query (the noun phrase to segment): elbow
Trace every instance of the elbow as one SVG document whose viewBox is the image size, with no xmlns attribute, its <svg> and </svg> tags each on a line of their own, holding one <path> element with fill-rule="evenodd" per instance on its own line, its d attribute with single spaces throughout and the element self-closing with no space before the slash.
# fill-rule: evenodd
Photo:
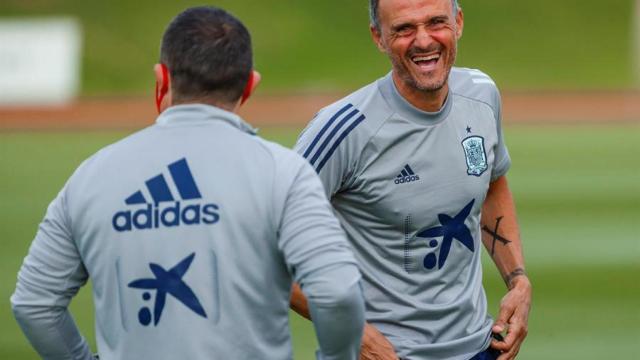
<svg viewBox="0 0 640 360">
<path fill-rule="evenodd" d="M 38 307 L 34 307 L 29 305 L 18 304 L 12 301 L 11 306 L 14 317 L 19 324 L 22 325 L 31 323 L 35 321 L 39 318 L 39 313 L 42 311 L 39 311 Z"/>
<path fill-rule="evenodd" d="M 326 294 L 320 299 L 317 297 L 311 300 L 314 307 L 337 311 L 337 313 L 350 314 L 356 318 L 364 318 L 364 298 L 359 280 L 350 284 L 343 284 L 333 287 L 333 291 Z"/>
<path fill-rule="evenodd" d="M 36 326 L 47 319 L 56 318 L 59 316 L 61 311 L 57 307 L 49 306 L 34 305 L 28 303 L 22 302 L 12 297 L 11 304 L 13 315 L 19 325 L 23 328 L 31 326 Z"/>
<path fill-rule="evenodd" d="M 13 315 L 16 321 L 22 329 L 37 321 L 37 315 L 32 307 L 23 305 L 19 305 L 12 302 L 12 309 Z"/>
<path fill-rule="evenodd" d="M 340 306 L 348 303 L 355 298 L 362 299 L 362 291 L 360 285 L 360 273 L 356 266 L 344 266 L 333 268 L 316 275 L 313 279 L 306 279 L 303 285 L 303 291 L 309 302 L 313 302 L 315 306 L 331 307 Z"/>
<path fill-rule="evenodd" d="M 334 295 L 333 301 L 330 304 L 336 307 L 347 307 L 357 309 L 364 308 L 364 300 L 361 285 L 359 280 L 350 285 L 340 288 Z"/>
</svg>

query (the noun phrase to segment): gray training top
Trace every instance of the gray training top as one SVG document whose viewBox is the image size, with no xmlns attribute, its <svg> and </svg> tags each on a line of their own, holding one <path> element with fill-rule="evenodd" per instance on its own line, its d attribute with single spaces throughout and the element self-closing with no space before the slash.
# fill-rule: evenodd
<svg viewBox="0 0 640 360">
<path fill-rule="evenodd" d="M 409 104 L 398 92 L 390 74 L 323 109 L 300 136 L 295 149 L 309 160 L 319 174 L 336 213 L 355 251 L 363 276 L 368 321 L 376 326 L 390 339 L 402 359 L 467 360 L 488 346 L 492 322 L 487 313 L 486 299 L 482 284 L 480 214 L 490 182 L 505 174 L 510 166 L 510 158 L 504 144 L 500 125 L 501 107 L 499 94 L 493 81 L 488 76 L 477 70 L 453 68 L 449 80 L 450 91 L 442 109 L 435 113 L 424 112 Z"/>
<path fill-rule="evenodd" d="M 171 107 L 159 117 L 156 124 L 99 151 L 77 169 L 47 211 L 19 274 L 17 287 L 11 300 L 18 321 L 37 351 L 46 359 L 87 359 L 91 357 L 86 341 L 80 336 L 67 309 L 72 297 L 91 277 L 95 307 L 98 351 L 101 359 L 292 359 L 288 321 L 291 280 L 299 282 L 308 296 L 324 359 L 357 359 L 364 316 L 364 304 L 359 284 L 360 275 L 353 254 L 323 192 L 322 185 L 310 165 L 296 153 L 255 136 L 253 130 L 236 115 L 207 105 L 183 105 Z"/>
</svg>

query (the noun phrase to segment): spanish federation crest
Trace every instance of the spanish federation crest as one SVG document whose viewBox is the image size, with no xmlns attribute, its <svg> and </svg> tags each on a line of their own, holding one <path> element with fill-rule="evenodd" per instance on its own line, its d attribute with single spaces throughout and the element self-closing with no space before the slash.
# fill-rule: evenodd
<svg viewBox="0 0 640 360">
<path fill-rule="evenodd" d="M 463 140 L 462 144 L 465 154 L 467 166 L 467 174 L 480 177 L 488 168 L 487 159 L 484 144 L 484 138 L 479 136 L 472 136 Z"/>
</svg>

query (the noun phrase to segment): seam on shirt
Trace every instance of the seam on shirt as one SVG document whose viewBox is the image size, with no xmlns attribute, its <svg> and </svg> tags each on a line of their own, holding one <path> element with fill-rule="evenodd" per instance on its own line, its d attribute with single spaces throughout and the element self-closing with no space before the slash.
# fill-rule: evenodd
<svg viewBox="0 0 640 360">
<path fill-rule="evenodd" d="M 495 108 L 489 103 L 485 101 L 470 97 L 456 92 L 452 92 L 452 93 L 454 96 L 458 96 L 469 100 L 483 104 L 489 107 L 494 115 L 494 120 L 498 121 L 497 120 L 496 116 L 497 114 L 497 112 Z"/>
<path fill-rule="evenodd" d="M 69 289 L 68 285 L 70 281 L 70 279 L 74 277 L 78 272 L 81 268 L 85 268 L 83 263 L 81 257 L 79 256 L 77 262 L 77 264 L 71 273 L 64 279 L 63 287 L 65 294 Z M 69 302 L 73 299 L 84 285 L 86 285 L 87 281 L 89 278 L 87 271 L 83 271 L 87 276 L 85 277 L 83 282 L 78 288 L 74 295 L 71 296 Z M 68 303 L 66 307 L 68 309 L 69 305 Z M 78 254 L 79 255 L 79 251 Z"/>
<path fill-rule="evenodd" d="M 381 122 L 379 126 L 369 137 L 360 150 L 358 154 L 357 159 L 362 159 L 362 155 L 367 146 L 371 143 L 373 139 L 381 130 L 391 118 L 393 115 L 397 114 L 397 111 L 394 111 L 389 102 L 382 94 L 379 87 L 380 86 L 376 86 L 376 95 L 374 96 L 379 96 L 384 101 L 386 106 L 389 111 L 389 115 L 385 118 Z M 350 186 L 358 177 L 362 175 L 363 170 L 357 173 L 355 171 L 357 166 L 354 166 L 353 173 L 349 182 Z"/>
<path fill-rule="evenodd" d="M 66 351 L 66 355 L 73 356 L 73 352 L 71 348 L 67 342 L 65 337 L 59 327 L 60 323 L 60 320 L 68 316 L 68 308 L 64 308 L 58 320 L 57 318 L 56 324 L 53 328 L 56 333 L 61 341 Z M 82 339 L 82 336 L 80 336 L 80 339 Z"/>
<path fill-rule="evenodd" d="M 274 234 L 278 234 L 281 224 L 280 220 L 276 221 L 275 215 L 276 211 L 276 203 L 275 199 L 278 170 L 278 163 L 275 155 L 270 147 L 264 142 L 268 141 L 258 136 L 250 136 L 256 140 L 257 145 L 263 150 L 265 151 L 270 158 L 272 163 L 271 169 L 273 169 L 272 173 L 271 182 L 270 189 L 271 187 L 270 205 L 269 207 L 271 210 L 267 216 L 273 232 Z"/>
</svg>

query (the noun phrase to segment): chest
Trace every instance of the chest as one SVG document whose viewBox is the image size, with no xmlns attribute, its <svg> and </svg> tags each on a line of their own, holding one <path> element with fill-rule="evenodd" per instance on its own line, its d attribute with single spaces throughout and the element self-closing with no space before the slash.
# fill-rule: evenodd
<svg viewBox="0 0 640 360">
<path fill-rule="evenodd" d="M 357 203 L 372 221 L 403 232 L 414 232 L 437 221 L 441 213 L 452 217 L 473 201 L 472 217 L 478 216 L 490 182 L 495 155 L 494 151 L 499 142 L 493 114 L 480 112 L 466 117 L 454 113 L 442 123 L 431 126 L 426 126 L 402 119 L 391 119 L 370 142 L 364 150 L 358 166 L 358 172 L 348 191 L 341 195 L 353 204 Z"/>
</svg>

